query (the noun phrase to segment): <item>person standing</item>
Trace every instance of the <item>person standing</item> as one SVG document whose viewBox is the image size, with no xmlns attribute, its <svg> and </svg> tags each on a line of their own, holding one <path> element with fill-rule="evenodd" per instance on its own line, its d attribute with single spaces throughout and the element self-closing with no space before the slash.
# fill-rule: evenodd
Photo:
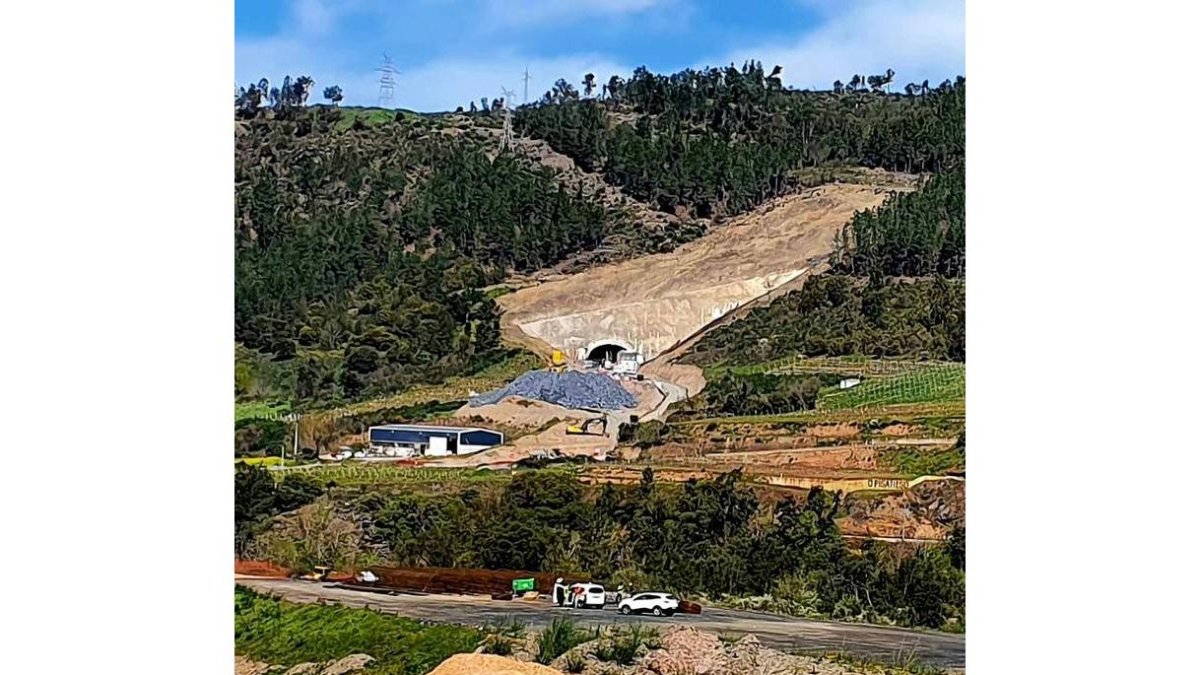
<svg viewBox="0 0 1200 675">
<path fill-rule="evenodd" d="M 563 606 L 566 600 L 566 587 L 563 582 L 563 578 L 559 577 L 555 581 L 552 592 L 554 603 L 559 607 Z"/>
</svg>

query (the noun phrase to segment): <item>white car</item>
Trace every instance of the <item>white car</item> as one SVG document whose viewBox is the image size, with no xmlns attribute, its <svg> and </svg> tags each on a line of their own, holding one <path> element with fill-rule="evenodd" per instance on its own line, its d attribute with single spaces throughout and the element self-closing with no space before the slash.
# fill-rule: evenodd
<svg viewBox="0 0 1200 675">
<path fill-rule="evenodd" d="M 604 587 L 598 584 L 590 583 L 577 583 L 569 586 L 567 592 L 567 604 L 575 608 L 597 607 L 602 609 L 606 603 L 606 595 Z"/>
<path fill-rule="evenodd" d="M 618 611 L 624 615 L 635 613 L 649 612 L 655 616 L 671 616 L 679 610 L 679 600 L 670 594 L 653 592 L 635 594 L 621 601 L 618 606 Z"/>
</svg>

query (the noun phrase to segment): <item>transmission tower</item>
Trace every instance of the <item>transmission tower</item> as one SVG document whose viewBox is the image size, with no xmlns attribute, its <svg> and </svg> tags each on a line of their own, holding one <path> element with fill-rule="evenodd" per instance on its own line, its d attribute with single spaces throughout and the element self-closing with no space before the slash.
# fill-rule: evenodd
<svg viewBox="0 0 1200 675">
<path fill-rule="evenodd" d="M 375 70 L 381 73 L 379 82 L 380 86 L 378 98 L 379 107 L 384 108 L 390 108 L 393 104 L 393 99 L 395 84 L 395 75 L 399 73 L 389 56 L 385 53 L 383 56 L 383 64 Z"/>
<path fill-rule="evenodd" d="M 526 66 L 523 76 L 524 85 L 523 100 L 523 104 L 528 104 L 528 91 L 530 75 L 528 68 Z"/>
<path fill-rule="evenodd" d="M 513 145 L 512 140 L 511 109 L 508 103 L 515 92 L 503 87 L 501 88 L 503 113 L 503 135 L 500 148 L 502 151 L 506 149 L 511 149 Z"/>
</svg>

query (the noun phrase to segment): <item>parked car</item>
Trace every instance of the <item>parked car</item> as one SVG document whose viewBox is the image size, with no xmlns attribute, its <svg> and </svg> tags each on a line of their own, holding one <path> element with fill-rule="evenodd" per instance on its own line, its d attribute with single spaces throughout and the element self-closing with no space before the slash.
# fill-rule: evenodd
<svg viewBox="0 0 1200 675">
<path fill-rule="evenodd" d="M 606 594 L 603 586 L 595 583 L 578 583 L 568 586 L 568 604 L 575 608 L 581 608 L 592 607 L 603 608 L 606 603 Z"/>
<path fill-rule="evenodd" d="M 635 594 L 621 601 L 618 606 L 618 610 L 621 614 L 642 613 L 648 612 L 656 616 L 671 616 L 679 610 L 679 600 L 670 594 L 653 592 L 644 592 Z"/>
</svg>

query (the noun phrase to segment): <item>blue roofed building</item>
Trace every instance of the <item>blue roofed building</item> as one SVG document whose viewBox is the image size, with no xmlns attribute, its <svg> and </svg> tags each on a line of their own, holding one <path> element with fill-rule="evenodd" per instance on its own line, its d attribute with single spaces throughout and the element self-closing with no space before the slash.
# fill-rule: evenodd
<svg viewBox="0 0 1200 675">
<path fill-rule="evenodd" d="M 415 454 L 427 456 L 445 456 L 475 453 L 504 443 L 503 433 L 476 427 L 460 427 L 429 425 L 390 424 L 369 427 L 369 444 L 373 452 L 380 453 L 396 449 L 413 450 Z"/>
</svg>

